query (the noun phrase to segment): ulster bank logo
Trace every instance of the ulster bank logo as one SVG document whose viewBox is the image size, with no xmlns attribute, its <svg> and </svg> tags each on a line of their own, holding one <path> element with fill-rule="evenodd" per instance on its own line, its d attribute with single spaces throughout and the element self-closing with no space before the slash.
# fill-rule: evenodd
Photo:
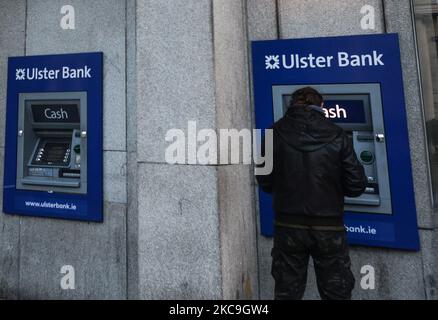
<svg viewBox="0 0 438 320">
<path fill-rule="evenodd" d="M 265 61 L 266 69 L 269 70 L 280 69 L 280 59 L 279 55 L 269 55 L 265 56 Z"/>
<path fill-rule="evenodd" d="M 37 68 L 38 67 L 30 68 L 17 68 L 15 81 L 32 80 L 47 80 L 70 79 L 87 79 L 92 78 L 92 68 L 85 66 L 81 68 L 72 68 L 65 66 L 59 69 Z"/>
<path fill-rule="evenodd" d="M 323 69 L 335 67 L 340 68 L 350 68 L 373 67 L 385 67 L 384 54 L 373 49 L 373 51 L 367 52 L 360 54 L 351 54 L 347 52 L 340 51 L 333 55 L 318 55 L 312 52 L 284 54 L 271 54 L 265 55 L 265 69 L 270 71 L 274 70 L 311 69 Z"/>
<path fill-rule="evenodd" d="M 22 81 L 20 80 L 25 80 L 25 69 L 16 69 L 16 80 Z"/>
</svg>

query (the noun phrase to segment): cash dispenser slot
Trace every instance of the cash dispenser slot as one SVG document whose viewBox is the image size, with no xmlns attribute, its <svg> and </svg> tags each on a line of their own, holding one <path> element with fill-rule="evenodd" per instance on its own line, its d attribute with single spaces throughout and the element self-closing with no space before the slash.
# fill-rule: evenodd
<svg viewBox="0 0 438 320">
<path fill-rule="evenodd" d="M 361 134 L 357 136 L 357 140 L 360 141 L 374 141 L 374 135 L 372 134 Z"/>
</svg>

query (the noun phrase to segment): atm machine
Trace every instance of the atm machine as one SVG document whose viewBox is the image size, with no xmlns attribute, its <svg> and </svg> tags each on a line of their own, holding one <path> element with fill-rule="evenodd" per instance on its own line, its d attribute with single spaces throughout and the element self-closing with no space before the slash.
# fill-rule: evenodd
<svg viewBox="0 0 438 320">
<path fill-rule="evenodd" d="M 345 197 L 345 211 L 344 222 L 350 244 L 419 251 L 419 244 L 416 203 L 415 199 L 405 100 L 398 34 L 386 34 L 252 41 L 252 59 L 253 87 L 256 127 L 263 130 L 270 127 L 284 115 L 290 101 L 292 93 L 301 88 L 310 86 L 321 92 L 325 101 L 324 109 L 327 117 L 341 127 L 351 140 L 358 158 L 364 167 L 368 180 L 365 192 L 358 198 Z M 260 233 L 264 236 L 271 237 L 275 230 L 274 226 L 275 216 L 271 195 L 260 190 L 258 194 L 260 224 Z M 370 52 L 381 59 L 381 63 L 370 65 L 342 64 L 340 58 L 346 54 L 350 57 L 371 57 Z M 311 55 L 322 61 L 331 57 L 332 64 L 311 65 L 296 62 Z"/>
<path fill-rule="evenodd" d="M 327 84 L 325 85 L 309 85 L 322 93 L 324 100 L 324 107 L 327 117 L 346 131 L 347 135 L 352 139 L 355 151 L 365 170 L 368 180 L 368 184 L 364 194 L 357 198 L 345 198 L 345 211 L 352 212 L 374 213 L 392 215 L 391 196 L 388 169 L 384 123 L 383 118 L 382 103 L 379 84 Z M 285 113 L 289 105 L 292 93 L 305 85 L 287 85 L 285 86 L 273 86 L 274 121 L 279 120 Z"/>
<path fill-rule="evenodd" d="M 65 92 L 63 93 L 23 93 L 19 95 L 19 99 L 17 153 L 17 179 L 16 183 L 17 189 L 84 194 L 87 192 L 87 147 L 86 92 Z"/>
<path fill-rule="evenodd" d="M 8 58 L 8 84 L 7 88 L 3 191 L 3 212 L 10 215 L 98 222 L 102 222 L 104 209 L 103 186 L 103 52 L 98 52 L 12 57 Z M 66 74 L 65 70 L 88 70 L 80 72 Z"/>
</svg>

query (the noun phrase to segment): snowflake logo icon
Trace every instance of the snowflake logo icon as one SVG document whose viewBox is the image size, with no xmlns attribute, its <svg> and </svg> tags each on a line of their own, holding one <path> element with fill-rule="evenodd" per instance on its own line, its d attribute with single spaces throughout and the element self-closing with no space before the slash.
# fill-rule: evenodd
<svg viewBox="0 0 438 320">
<path fill-rule="evenodd" d="M 16 80 L 25 80 L 25 69 L 16 69 Z"/>
<path fill-rule="evenodd" d="M 265 56 L 265 59 L 266 69 L 274 70 L 275 69 L 280 69 L 280 62 L 279 55 L 267 55 L 269 56 Z"/>
</svg>

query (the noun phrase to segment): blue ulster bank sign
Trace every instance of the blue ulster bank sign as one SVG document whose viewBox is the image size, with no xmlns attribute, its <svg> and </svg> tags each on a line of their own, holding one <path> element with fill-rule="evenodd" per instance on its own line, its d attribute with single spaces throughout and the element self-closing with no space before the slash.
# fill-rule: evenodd
<svg viewBox="0 0 438 320">
<path fill-rule="evenodd" d="M 13 214 L 101 222 L 103 218 L 103 157 L 102 148 L 103 134 L 102 129 L 103 97 L 103 53 L 79 53 L 73 54 L 15 57 L 9 58 L 6 127 L 3 211 L 7 214 Z"/>
<path fill-rule="evenodd" d="M 313 86 L 323 94 L 325 102 L 325 115 L 343 128 L 352 140 L 357 155 L 363 165 L 368 178 L 368 183 L 365 193 L 358 198 L 345 198 L 345 222 L 350 244 L 413 250 L 419 250 L 419 244 L 409 147 L 398 34 L 381 34 L 377 35 L 351 36 L 267 41 L 256 41 L 252 43 L 255 106 L 257 128 L 263 129 L 268 128 L 283 116 L 290 101 L 292 92 L 304 86 Z M 260 190 L 259 200 L 260 205 L 261 233 L 266 236 L 272 236 L 274 216 L 271 196 Z"/>
</svg>

